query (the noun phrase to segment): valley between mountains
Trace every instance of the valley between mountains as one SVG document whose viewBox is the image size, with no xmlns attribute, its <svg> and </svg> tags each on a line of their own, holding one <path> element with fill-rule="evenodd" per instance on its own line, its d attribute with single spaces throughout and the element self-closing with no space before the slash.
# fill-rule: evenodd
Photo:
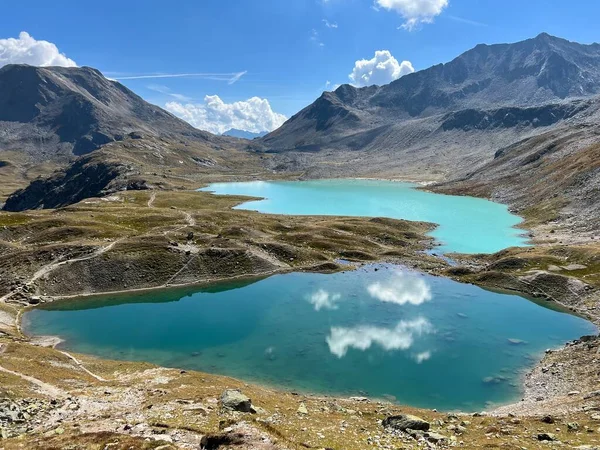
<svg viewBox="0 0 600 450">
<path fill-rule="evenodd" d="M 514 44 L 480 45 L 449 62 L 407 75 L 387 85 L 362 88 L 345 85 L 324 94 L 272 133 L 250 140 L 212 134 L 198 130 L 93 69 L 8 65 L 0 69 L 0 298 L 0 448 L 137 448 L 336 449 L 393 448 L 599 448 L 600 436 L 600 338 L 588 335 L 559 349 L 550 349 L 523 381 L 523 400 L 482 413 L 433 411 L 406 407 L 381 399 L 327 397 L 279 390 L 221 376 L 124 361 L 112 361 L 61 351 L 55 338 L 26 337 L 19 322 L 25 311 L 43 304 L 108 293 L 154 290 L 169 295 L 170 289 L 298 271 L 332 273 L 350 270 L 344 261 L 357 265 L 385 261 L 497 291 L 517 293 L 544 304 L 560 307 L 600 325 L 600 46 L 571 42 L 545 34 Z M 436 242 L 428 235 L 436 224 L 385 218 L 275 215 L 235 209 L 249 198 L 196 191 L 212 182 L 327 179 L 331 178 L 372 178 L 419 182 L 429 192 L 487 198 L 504 204 L 525 220 L 520 226 L 532 245 L 509 248 L 494 254 L 450 254 L 453 264 L 435 255 Z M 413 426 L 389 425 L 388 417 L 410 414 Z"/>
</svg>

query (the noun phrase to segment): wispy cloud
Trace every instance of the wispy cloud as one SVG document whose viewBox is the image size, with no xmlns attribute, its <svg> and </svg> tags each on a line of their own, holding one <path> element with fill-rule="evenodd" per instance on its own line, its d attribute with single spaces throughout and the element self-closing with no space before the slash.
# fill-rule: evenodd
<svg viewBox="0 0 600 450">
<path fill-rule="evenodd" d="M 488 27 L 488 24 L 468 19 L 457 16 L 452 15 L 448 15 L 447 17 L 452 20 L 458 22 L 474 26 L 481 27 Z"/>
<path fill-rule="evenodd" d="M 241 72 L 227 73 L 191 73 L 149 74 L 121 75 L 112 76 L 114 79 L 119 80 L 155 79 L 178 78 L 197 78 L 220 81 L 225 81 L 229 84 L 233 84 L 240 80 L 243 76 L 247 74 L 246 70 Z"/>
<path fill-rule="evenodd" d="M 228 80 L 228 84 L 233 84 L 240 80 L 243 76 L 247 74 L 247 71 L 242 71 L 244 72 L 239 72 L 235 74 Z"/>
<path fill-rule="evenodd" d="M 309 40 L 319 47 L 323 47 L 326 45 L 321 41 L 319 33 L 316 29 L 312 29 L 311 31 Z"/>
<path fill-rule="evenodd" d="M 330 91 L 334 91 L 341 86 L 339 85 L 341 84 L 335 84 L 328 80 L 327 80 L 325 84 L 324 90 Z"/>
<path fill-rule="evenodd" d="M 338 24 L 334 22 L 330 22 L 326 19 L 322 19 L 323 22 L 327 28 L 336 29 L 338 28 Z"/>
<path fill-rule="evenodd" d="M 183 102 L 188 102 L 192 100 L 191 97 L 185 96 L 185 95 L 172 92 L 171 89 L 166 86 L 157 84 L 150 84 L 145 87 L 150 90 L 164 94 Z"/>
</svg>

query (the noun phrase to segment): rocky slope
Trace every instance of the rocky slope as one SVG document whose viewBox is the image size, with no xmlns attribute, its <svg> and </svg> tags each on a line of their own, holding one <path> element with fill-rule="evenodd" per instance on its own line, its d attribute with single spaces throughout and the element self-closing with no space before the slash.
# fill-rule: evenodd
<svg viewBox="0 0 600 450">
<path fill-rule="evenodd" d="M 97 70 L 90 68 L 35 67 L 24 65 L 7 65 L 0 69 L 0 192 L 0 198 L 35 181 L 26 193 L 27 200 L 11 201 L 11 209 L 68 204 L 83 198 L 101 193 L 107 183 L 105 170 L 90 171 L 90 167 L 111 166 L 110 177 L 123 177 L 124 160 L 128 162 L 127 172 L 140 172 L 142 167 L 154 166 L 150 173 L 163 171 L 167 162 L 172 168 L 185 165 L 193 172 L 193 168 L 215 162 L 205 155 L 233 152 L 241 145 L 238 139 L 214 135 L 197 129 L 160 108 L 148 103 L 118 82 L 107 79 Z M 84 190 L 75 185 L 60 188 L 61 180 L 70 181 L 82 168 L 87 170 L 78 180 L 86 180 L 90 183 Z M 129 153 L 130 146 L 143 147 L 133 141 L 141 141 L 147 144 L 147 154 L 133 157 Z M 121 150 L 98 155 L 93 154 L 109 144 Z M 47 177 L 54 170 L 60 170 L 47 181 L 35 180 L 39 176 Z M 42 193 L 65 196 L 60 198 L 40 198 Z M 136 184 L 120 182 L 119 187 L 130 187 Z M 238 156 L 231 153 L 230 158 L 234 162 Z M 135 165 L 132 160 L 137 158 L 142 164 Z M 163 152 L 173 155 L 166 158 Z M 163 150 L 156 148 L 158 142 Z"/>
<path fill-rule="evenodd" d="M 568 121 L 556 129 L 522 140 L 504 148 L 498 149 L 490 162 L 463 177 L 432 188 L 439 192 L 488 197 L 497 201 L 510 204 L 515 210 L 527 216 L 531 226 L 546 224 L 547 231 L 556 234 L 561 228 L 572 232 L 576 231 L 589 241 L 595 237 L 600 229 L 600 133 L 600 128 L 597 113 L 573 123 Z M 596 110 L 600 105 L 600 100 L 594 100 Z"/>
<path fill-rule="evenodd" d="M 4 206 L 4 211 L 21 211 L 30 209 L 53 208 L 69 205 L 87 198 L 104 196 L 118 191 L 131 190 L 161 189 L 166 190 L 196 188 L 204 182 L 217 178 L 226 179 L 247 178 L 265 173 L 261 157 L 237 149 L 217 147 L 207 142 L 191 139 L 148 138 L 140 139 L 129 138 L 104 145 L 101 149 L 80 157 L 67 166 L 56 171 L 48 177 L 35 179 L 27 186 L 14 192 L 8 197 Z"/>
<path fill-rule="evenodd" d="M 386 160 L 394 169 L 388 171 L 405 176 L 426 171 L 438 174 L 437 179 L 450 179 L 470 168 L 487 163 L 498 149 L 551 128 L 584 110 L 587 105 L 572 101 L 600 94 L 600 44 L 584 45 L 542 34 L 535 38 L 513 44 L 479 45 L 450 62 L 405 76 L 387 85 L 362 88 L 344 85 L 333 92 L 326 92 L 316 101 L 295 115 L 281 127 L 252 145 L 256 151 L 268 151 L 278 154 L 278 168 L 304 169 L 314 176 L 342 175 L 352 172 L 366 175 L 386 170 Z M 338 163 L 349 159 L 351 168 L 340 168 Z"/>
<path fill-rule="evenodd" d="M 195 129 L 157 107 L 150 105 L 118 83 L 108 80 L 93 69 L 34 68 L 26 66 L 6 66 L 0 72 L 0 145 L 6 160 L 0 173 L 7 186 L 22 186 L 33 177 L 23 162 L 9 159 L 17 154 L 37 161 L 36 169 L 46 176 L 52 167 L 42 167 L 41 161 L 51 161 L 61 169 L 48 180 L 38 181 L 12 196 L 5 207 L 11 210 L 66 205 L 90 196 L 97 196 L 126 188 L 169 187 L 180 185 L 170 172 L 175 170 L 189 182 L 199 167 L 205 172 L 229 176 L 237 170 L 268 176 L 338 177 L 343 176 L 370 176 L 441 182 L 463 178 L 492 162 L 497 151 L 546 134 L 574 130 L 600 119 L 599 102 L 592 97 L 600 91 L 600 45 L 582 45 L 546 35 L 514 44 L 480 45 L 449 62 L 404 77 L 386 86 L 359 89 L 346 85 L 325 94 L 268 136 L 250 141 L 212 135 Z M 99 180 L 76 176 L 80 168 L 101 167 L 110 165 L 110 176 L 99 170 Z M 58 159 L 86 154 L 69 169 Z M 131 144 L 143 149 L 133 157 L 128 154 Z M 110 148 L 108 153 L 98 153 L 97 147 Z M 212 165 L 220 157 L 220 168 Z M 90 188 L 81 189 L 83 179 Z"/>
<path fill-rule="evenodd" d="M 597 363 L 599 347 L 597 338 L 585 338 L 561 351 L 551 352 L 527 379 L 524 400 L 499 412 L 459 414 L 416 409 L 374 399 L 321 397 L 276 390 L 210 374 L 157 367 L 142 363 L 107 361 L 44 347 L 57 343 L 56 339 L 27 338 L 16 324 L 25 307 L 65 296 L 141 288 L 164 287 L 293 270 L 335 271 L 345 269 L 334 262 L 341 258 L 367 262 L 382 259 L 493 288 L 511 289 L 533 295 L 540 291 L 580 312 L 598 318 L 600 263 L 597 249 L 556 248 L 550 255 L 545 247 L 513 249 L 489 256 L 476 255 L 452 268 L 442 260 L 422 253 L 431 243 L 422 234 L 431 229 L 428 224 L 385 219 L 277 216 L 232 209 L 242 198 L 190 191 L 133 191 L 85 201 L 65 208 L 14 213 L 0 212 L 0 274 L 0 338 L 0 447 L 7 449 L 25 448 L 122 449 L 324 449 L 362 450 L 366 448 L 548 448 L 548 442 L 560 449 L 599 444 L 599 432 Z M 173 298 L 180 298 L 182 290 L 173 292 Z"/>
<path fill-rule="evenodd" d="M 160 136 L 173 139 L 184 137 L 203 140 L 216 144 L 228 142 L 226 138 L 220 138 L 196 129 L 162 109 L 146 102 L 120 83 L 107 79 L 98 71 L 92 68 L 35 67 L 24 65 L 6 65 L 0 69 L 0 150 L 18 150 L 26 153 L 35 159 L 41 160 L 88 154 L 108 142 L 119 141 L 128 137 Z"/>
</svg>

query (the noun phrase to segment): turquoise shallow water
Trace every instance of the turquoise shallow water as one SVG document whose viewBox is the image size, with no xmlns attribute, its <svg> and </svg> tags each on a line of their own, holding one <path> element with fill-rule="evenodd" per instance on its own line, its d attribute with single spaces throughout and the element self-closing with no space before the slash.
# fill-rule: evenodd
<svg viewBox="0 0 600 450">
<path fill-rule="evenodd" d="M 258 211 L 264 213 L 299 215 L 330 215 L 380 217 L 432 222 L 440 225 L 432 234 L 441 244 L 439 251 L 444 252 L 477 253 L 494 253 L 508 247 L 526 245 L 526 239 L 521 235 L 523 231 L 515 228 L 523 219 L 510 213 L 505 205 L 471 197 L 441 195 L 415 189 L 416 184 L 371 180 L 342 179 L 289 182 L 265 182 L 215 183 L 201 190 L 222 194 L 261 197 L 266 199 L 242 204 L 238 208 Z"/>
<path fill-rule="evenodd" d="M 592 324 L 580 318 L 543 307 L 517 296 L 499 294 L 449 280 L 407 271 L 393 265 L 368 265 L 357 270 L 332 275 L 299 273 L 280 275 L 257 281 L 230 283 L 208 288 L 150 292 L 134 295 L 94 298 L 58 303 L 26 313 L 23 324 L 27 333 L 58 335 L 65 339 L 64 348 L 108 358 L 150 361 L 161 365 L 217 373 L 291 389 L 333 394 L 384 397 L 417 406 L 446 409 L 478 410 L 490 404 L 518 400 L 520 392 L 520 376 L 539 359 L 545 349 L 596 331 Z"/>
</svg>

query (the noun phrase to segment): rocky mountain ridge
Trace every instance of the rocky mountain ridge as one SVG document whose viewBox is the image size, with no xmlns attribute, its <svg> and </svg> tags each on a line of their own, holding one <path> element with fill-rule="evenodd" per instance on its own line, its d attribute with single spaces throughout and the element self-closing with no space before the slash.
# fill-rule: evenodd
<svg viewBox="0 0 600 450">
<path fill-rule="evenodd" d="M 122 84 L 104 77 L 98 70 L 92 68 L 36 67 L 25 65 L 6 65 L 0 69 L 0 148 L 4 151 L 17 150 L 26 154 L 35 161 L 50 160 L 63 160 L 87 154 L 110 142 L 119 141 L 127 138 L 162 137 L 169 139 L 190 139 L 203 141 L 215 145 L 228 146 L 232 141 L 194 128 L 166 111 L 145 101 Z"/>
<path fill-rule="evenodd" d="M 588 129 L 600 119 L 600 44 L 584 45 L 542 34 L 535 38 L 513 44 L 479 45 L 451 61 L 403 77 L 389 85 L 360 88 L 344 85 L 322 96 L 269 135 L 251 141 L 214 135 L 199 130 L 146 102 L 121 85 L 107 79 L 93 69 L 34 68 L 26 66 L 8 66 L 0 70 L 0 135 L 0 149 L 20 152 L 41 160 L 50 158 L 47 148 L 70 160 L 80 152 L 85 159 L 68 168 L 63 161 L 60 172 L 49 179 L 36 181 L 6 201 L 11 210 L 65 205 L 92 196 L 132 188 L 180 186 L 198 178 L 196 173 L 232 176 L 237 170 L 266 176 L 318 178 L 367 176 L 437 182 L 467 179 L 479 170 L 482 181 L 487 179 L 497 152 L 544 135 L 569 132 L 583 127 Z M 111 167 L 108 183 L 84 182 L 86 186 L 104 186 L 100 189 L 81 189 L 77 168 L 93 167 Z M 20 169 L 9 160 L 3 171 Z M 592 145 L 595 134 L 590 131 L 585 139 Z M 498 198 L 512 204 L 510 195 Z M 2 89 L 9 81 L 16 89 Z M 540 159 L 564 155 L 550 153 Z M 8 106 L 19 103 L 13 112 Z M 62 193 L 71 193 L 57 202 Z"/>
<path fill-rule="evenodd" d="M 535 38 L 512 44 L 479 45 L 449 62 L 407 75 L 387 85 L 361 88 L 345 85 L 332 92 L 326 92 L 317 100 L 294 116 L 281 127 L 252 145 L 252 149 L 281 155 L 280 167 L 293 166 L 294 170 L 303 167 L 311 174 L 314 167 L 306 167 L 306 153 L 322 153 L 335 160 L 351 160 L 361 157 L 362 175 L 374 170 L 368 161 L 385 159 L 399 162 L 400 175 L 409 176 L 416 171 L 442 172 L 445 179 L 463 175 L 465 167 L 481 166 L 491 160 L 496 150 L 528 137 L 571 117 L 586 107 L 581 101 L 600 94 L 600 44 L 582 45 L 542 33 Z M 492 139 L 491 147 L 484 136 L 492 128 L 512 130 Z M 481 130 L 480 135 L 459 136 L 457 141 L 452 132 L 461 129 L 465 132 Z M 314 174 L 327 176 L 320 167 Z M 319 160 L 316 166 L 324 166 L 317 155 L 313 160 Z M 424 166 L 418 162 L 425 159 L 430 161 Z M 343 176 L 333 171 L 330 176 Z"/>
<path fill-rule="evenodd" d="M 296 142 L 291 141 L 295 132 L 310 130 L 321 134 L 321 143 L 329 142 L 325 136 L 330 135 L 332 140 L 350 131 L 372 129 L 382 125 L 412 118 L 433 116 L 439 113 L 469 109 L 487 109 L 507 106 L 532 107 L 567 99 L 590 97 L 600 93 L 600 44 L 582 45 L 542 33 L 535 38 L 512 44 L 479 45 L 446 64 L 440 64 L 405 76 L 387 85 L 358 88 L 345 84 L 332 92 L 326 92 L 312 104 L 295 115 L 280 128 L 263 138 L 265 145 L 277 150 L 300 149 L 310 141 L 305 137 L 299 136 Z"/>
</svg>

